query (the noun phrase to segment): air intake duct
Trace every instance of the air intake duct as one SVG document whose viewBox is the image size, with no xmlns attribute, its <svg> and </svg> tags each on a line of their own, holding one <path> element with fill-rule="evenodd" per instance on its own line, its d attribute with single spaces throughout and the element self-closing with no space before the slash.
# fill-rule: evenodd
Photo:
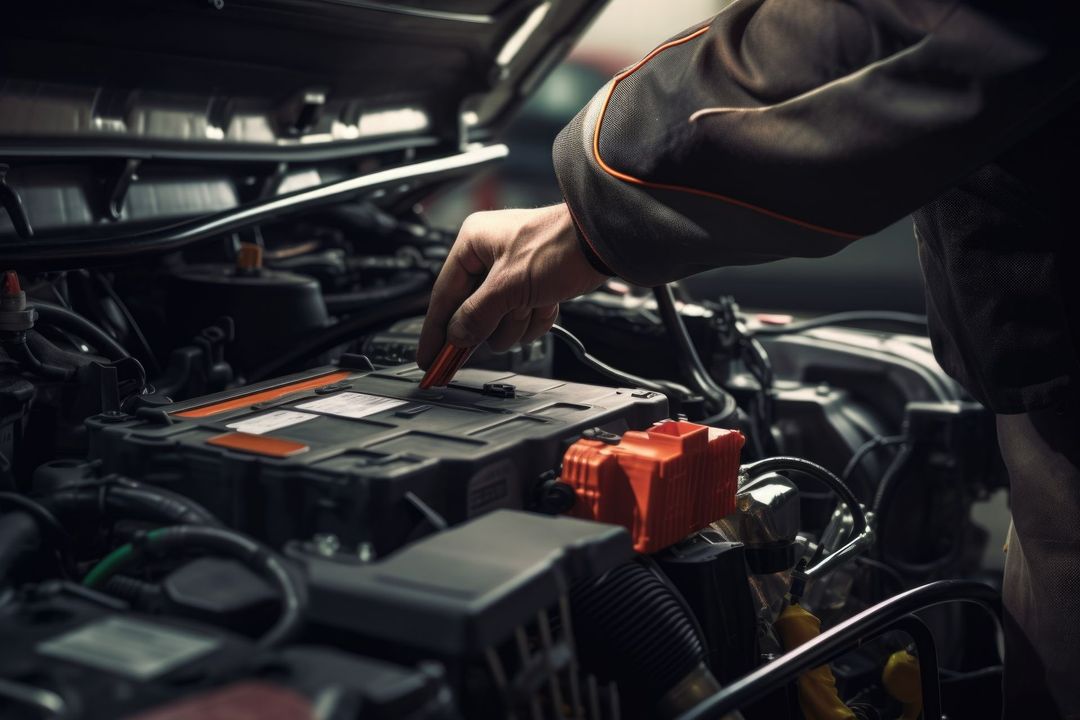
<svg viewBox="0 0 1080 720">
<path fill-rule="evenodd" d="M 660 570 L 648 560 L 639 559 L 616 568 L 596 580 L 577 586 L 571 593 L 571 611 L 582 667 L 603 681 L 616 683 L 619 688 L 625 717 L 674 717 L 720 688 L 705 664 L 705 646 L 698 626 L 684 601 Z"/>
</svg>

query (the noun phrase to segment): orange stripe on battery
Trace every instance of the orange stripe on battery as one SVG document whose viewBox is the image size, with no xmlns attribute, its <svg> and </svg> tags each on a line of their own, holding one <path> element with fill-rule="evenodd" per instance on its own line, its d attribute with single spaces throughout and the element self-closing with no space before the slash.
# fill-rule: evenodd
<svg viewBox="0 0 1080 720">
<path fill-rule="evenodd" d="M 233 450 L 277 458 L 285 458 L 308 451 L 310 446 L 300 442 L 285 439 L 239 432 L 233 432 L 214 436 L 207 440 L 208 444 Z"/>
<path fill-rule="evenodd" d="M 347 379 L 353 374 L 349 370 L 330 373 L 306 380 L 244 395 L 219 402 L 173 413 L 176 417 L 191 418 L 203 418 L 232 410 L 245 408 L 263 402 L 271 401 L 292 393 L 317 388 Z"/>
</svg>

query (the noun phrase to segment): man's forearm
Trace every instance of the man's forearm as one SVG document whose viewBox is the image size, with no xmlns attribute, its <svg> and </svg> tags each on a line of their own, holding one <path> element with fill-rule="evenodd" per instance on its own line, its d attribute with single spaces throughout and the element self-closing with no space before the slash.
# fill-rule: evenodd
<svg viewBox="0 0 1080 720">
<path fill-rule="evenodd" d="M 1076 91 L 1077 53 L 1051 3 L 977 10 L 973 3 L 885 0 L 802 2 L 795 0 L 740 0 L 715 18 L 674 38 L 608 83 L 560 135 L 554 149 L 555 166 L 565 198 L 588 245 L 613 272 L 640 284 L 654 284 L 717 266 L 760 262 L 786 257 L 827 255 L 916 209 L 1037 126 Z"/>
</svg>

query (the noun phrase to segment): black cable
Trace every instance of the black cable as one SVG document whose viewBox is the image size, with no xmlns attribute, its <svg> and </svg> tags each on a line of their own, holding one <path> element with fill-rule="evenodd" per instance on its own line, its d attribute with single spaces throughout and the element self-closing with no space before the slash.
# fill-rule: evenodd
<svg viewBox="0 0 1080 720">
<path fill-rule="evenodd" d="M 130 552 L 115 554 L 106 573 L 90 571 L 94 577 L 93 586 L 100 586 L 114 575 L 138 563 L 149 552 L 165 554 L 175 550 L 204 549 L 238 560 L 278 588 L 282 607 L 278 621 L 258 640 L 258 647 L 265 648 L 276 646 L 294 635 L 302 625 L 308 599 L 303 588 L 288 571 L 280 558 L 271 550 L 260 543 L 242 534 L 227 529 L 192 525 L 181 525 L 150 531 L 142 544 L 132 543 Z"/>
<path fill-rule="evenodd" d="M 62 515 L 85 516 L 90 512 L 105 513 L 113 519 L 127 519 L 166 525 L 187 524 L 218 526 L 222 524 L 215 516 L 195 501 L 166 489 L 113 478 L 100 483 L 92 483 L 63 488 L 42 497 L 42 504 Z"/>
<path fill-rule="evenodd" d="M 890 579 L 901 593 L 908 587 L 902 576 L 893 568 L 885 563 L 875 559 L 863 556 L 858 556 L 853 559 L 857 565 L 861 565 L 876 570 Z"/>
<path fill-rule="evenodd" d="M 101 328 L 81 315 L 64 307 L 40 300 L 34 299 L 31 304 L 37 312 L 39 321 L 65 331 L 87 342 L 112 362 L 126 361 L 132 364 L 137 374 L 140 388 L 145 388 L 147 384 L 147 373 L 141 362 L 133 356 L 119 343 Z"/>
<path fill-rule="evenodd" d="M 68 332 L 93 346 L 111 361 L 118 361 L 130 357 L 130 353 L 104 330 L 81 315 L 61 306 L 37 299 L 32 299 L 30 305 L 37 310 L 39 322 L 54 326 Z"/>
<path fill-rule="evenodd" d="M 432 283 L 431 275 L 424 272 L 403 273 L 403 277 L 393 284 L 345 293 L 324 294 L 323 298 L 328 311 L 334 315 L 347 314 L 370 306 L 374 304 L 386 302 L 417 293 L 429 288 Z"/>
<path fill-rule="evenodd" d="M 864 442 L 854 453 L 845 467 L 840 477 L 845 483 L 850 485 L 852 477 L 861 464 L 870 453 L 877 449 L 893 445 L 901 444 L 907 440 L 907 435 L 889 436 L 883 436 L 879 435 Z M 868 485 L 863 489 L 870 490 Z"/>
<path fill-rule="evenodd" d="M 21 511 L 7 512 L 0 517 L 0 587 L 5 587 L 8 574 L 17 561 L 24 553 L 36 549 L 40 542 L 41 534 L 36 520 L 28 513 Z"/>
<path fill-rule="evenodd" d="M 774 375 L 772 366 L 766 350 L 759 340 L 744 335 L 740 343 L 742 350 L 741 355 L 744 364 L 757 381 L 761 389 L 757 396 L 757 409 L 758 421 L 755 435 L 760 436 L 762 440 L 759 445 L 763 446 L 761 454 L 763 457 L 765 448 L 770 452 L 776 452 L 776 444 L 772 434 L 772 429 L 775 412 L 773 395 Z"/>
<path fill-rule="evenodd" d="M 674 403 L 679 404 L 694 394 L 688 388 L 671 382 L 646 379 L 614 368 L 589 353 L 580 339 L 560 325 L 554 324 L 550 330 L 552 336 L 564 343 L 579 362 L 598 373 L 625 387 L 638 387 L 665 395 Z"/>
<path fill-rule="evenodd" d="M 654 293 L 663 323 L 675 347 L 675 355 L 685 380 L 689 382 L 694 391 L 698 392 L 713 404 L 714 415 L 724 417 L 732 417 L 738 412 L 738 406 L 733 396 L 717 384 L 704 366 L 675 304 L 674 296 L 670 285 L 664 284 L 654 288 Z"/>
<path fill-rule="evenodd" d="M 429 293 L 425 291 L 414 295 L 404 296 L 388 302 L 368 307 L 349 316 L 341 322 L 323 330 L 313 333 L 291 350 L 280 355 L 249 373 L 248 382 L 255 382 L 279 375 L 300 362 L 323 353 L 354 340 L 359 336 L 382 324 L 425 309 L 429 298 Z"/>
<path fill-rule="evenodd" d="M 23 369 L 44 378 L 65 381 L 74 376 L 77 371 L 73 368 L 63 367 L 43 362 L 37 357 L 29 346 L 27 342 L 25 333 L 19 333 L 18 337 L 3 342 L 3 348 Z"/>
<path fill-rule="evenodd" d="M 163 488 L 134 484 L 130 485 L 114 484 L 107 487 L 106 503 L 114 512 L 131 517 L 142 515 L 139 519 L 154 519 L 163 522 L 209 526 L 222 526 L 221 521 L 202 505 L 187 497 Z"/>
<path fill-rule="evenodd" d="M 852 492 L 842 480 L 824 467 L 803 458 L 779 456 L 756 461 L 743 466 L 743 471 L 751 478 L 768 472 L 785 471 L 794 471 L 816 479 L 831 489 L 847 507 L 853 518 L 853 526 L 845 541 L 862 534 L 867 529 L 867 518 L 861 506 Z"/>
<path fill-rule="evenodd" d="M 61 571 L 65 578 L 74 576 L 73 555 L 74 542 L 71 536 L 52 512 L 42 504 L 26 496 L 17 493 L 0 491 L 0 506 L 8 505 L 16 507 L 30 516 L 43 528 L 48 530 L 43 535 L 56 550 Z"/>
<path fill-rule="evenodd" d="M 878 517 L 879 527 L 885 528 L 881 515 L 886 506 L 891 500 L 896 487 L 901 470 L 913 453 L 912 445 L 903 445 L 884 472 L 872 502 L 872 510 Z"/>
<path fill-rule="evenodd" d="M 752 336 L 774 336 L 795 333 L 826 326 L 855 324 L 862 323 L 890 323 L 916 326 L 925 329 L 927 322 L 927 316 L 918 314 L 892 311 L 851 311 L 826 315 L 806 320 L 794 322 L 783 325 L 768 325 L 760 326 L 747 332 Z"/>
<path fill-rule="evenodd" d="M 11 492 L 0 492 L 0 505 L 6 504 L 15 506 L 33 517 L 41 524 L 49 528 L 54 536 L 65 539 L 70 543 L 70 537 L 57 518 L 53 513 L 40 503 L 26 496 Z"/>
<path fill-rule="evenodd" d="M 98 283 L 118 308 L 139 344 L 154 376 L 160 375 L 161 368 L 152 348 L 141 327 L 136 320 L 127 305 L 118 294 L 110 281 L 104 275 L 98 274 L 96 276 Z"/>
</svg>

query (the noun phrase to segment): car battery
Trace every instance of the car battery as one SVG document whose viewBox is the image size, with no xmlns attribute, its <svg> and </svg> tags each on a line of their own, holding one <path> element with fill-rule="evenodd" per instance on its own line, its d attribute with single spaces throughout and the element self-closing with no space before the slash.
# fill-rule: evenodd
<svg viewBox="0 0 1080 720">
<path fill-rule="evenodd" d="M 422 372 L 414 364 L 376 370 L 363 356 L 346 356 L 340 366 L 314 370 L 190 401 L 141 409 L 133 415 L 103 414 L 89 420 L 91 454 L 106 471 L 165 486 L 202 503 L 227 524 L 278 547 L 290 540 L 320 537 L 338 548 L 363 555 L 384 554 L 446 522 L 453 525 L 496 508 L 529 509 L 546 473 L 558 471 L 564 451 L 587 430 L 595 428 L 614 433 L 645 428 L 668 415 L 664 396 L 640 389 L 594 386 L 488 370 L 464 369 L 447 388 L 419 389 Z"/>
</svg>

